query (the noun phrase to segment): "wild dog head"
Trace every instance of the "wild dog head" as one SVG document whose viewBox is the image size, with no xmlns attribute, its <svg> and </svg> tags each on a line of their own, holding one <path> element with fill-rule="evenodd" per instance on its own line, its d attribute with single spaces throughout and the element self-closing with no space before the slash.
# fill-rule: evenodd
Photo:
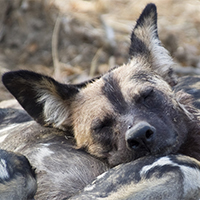
<svg viewBox="0 0 200 200">
<path fill-rule="evenodd" d="M 3 77 L 3 82 L 8 89 L 16 98 L 23 107 L 38 123 L 64 129 L 71 127 L 78 147 L 84 149 L 96 157 L 107 160 L 111 167 L 123 162 L 127 162 L 146 155 L 159 155 L 178 152 L 181 147 L 184 143 L 188 134 L 191 130 L 189 124 L 191 120 L 191 115 L 184 104 L 189 102 L 187 96 L 180 94 L 174 94 L 172 87 L 177 82 L 172 72 L 172 67 L 174 64 L 166 49 L 162 46 L 158 37 L 157 26 L 157 17 L 156 6 L 153 4 L 148 4 L 137 21 L 131 35 L 130 56 L 130 60 L 122 66 L 114 68 L 102 76 L 87 82 L 78 85 L 62 84 L 49 77 L 32 72 L 26 71 L 8 72 Z"/>
</svg>

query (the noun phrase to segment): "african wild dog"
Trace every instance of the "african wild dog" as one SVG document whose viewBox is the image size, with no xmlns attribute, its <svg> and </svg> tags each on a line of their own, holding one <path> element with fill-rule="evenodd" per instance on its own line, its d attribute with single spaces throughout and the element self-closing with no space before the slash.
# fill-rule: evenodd
<svg viewBox="0 0 200 200">
<path fill-rule="evenodd" d="M 151 154 L 163 154 L 183 152 L 199 159 L 199 146 L 196 139 L 199 126 L 195 121 L 195 117 L 190 108 L 189 96 L 181 92 L 174 93 L 170 85 L 174 85 L 175 81 L 171 69 L 174 63 L 166 50 L 162 47 L 158 38 L 157 27 L 157 17 L 155 5 L 150 4 L 144 10 L 137 22 L 131 36 L 130 57 L 130 61 L 123 66 L 117 67 L 91 83 L 85 83 L 78 85 L 67 85 L 61 84 L 49 77 L 32 72 L 26 71 L 8 72 L 3 77 L 3 82 L 8 89 L 16 98 L 25 110 L 38 122 L 43 125 L 53 126 L 61 129 L 66 130 L 70 127 L 73 131 L 76 141 L 78 147 L 86 150 L 91 154 L 99 158 L 105 159 L 112 167 L 122 162 L 127 162 L 139 157 Z M 194 143 L 187 152 L 188 144 L 185 149 L 185 143 L 191 141 L 195 134 L 195 138 Z M 197 147 L 197 154 L 192 150 Z"/>
<path fill-rule="evenodd" d="M 78 85 L 62 84 L 47 76 L 28 71 L 19 71 L 6 73 L 3 77 L 3 82 L 7 88 L 14 96 L 31 117 L 41 125 L 58 128 L 56 129 L 41 127 L 32 121 L 17 125 L 23 134 L 13 132 L 8 134 L 8 128 L 2 131 L 1 148 L 23 153 L 35 168 L 38 175 L 38 198 L 44 198 L 48 191 L 49 198 L 69 197 L 95 177 L 110 167 L 123 163 L 129 162 L 138 158 L 151 155 L 156 156 L 163 156 L 169 154 L 181 153 L 200 160 L 200 129 L 197 114 L 192 104 L 191 96 L 180 90 L 172 90 L 177 81 L 172 71 L 174 64 L 166 49 L 160 45 L 157 30 L 157 16 L 155 4 L 148 4 L 137 21 L 131 35 L 130 58 L 128 63 L 113 69 L 102 76 Z M 74 178 L 77 189 L 71 186 L 70 177 Z M 80 176 L 86 168 L 85 176 L 77 178 L 78 170 Z M 93 172 L 92 177 L 87 178 L 88 172 Z M 50 190 L 52 184 L 56 185 L 56 189 Z M 72 166 L 78 163 L 79 170 Z M 29 128 L 26 133 L 27 123 Z M 80 178 L 83 184 L 80 186 Z M 9 145 L 12 141 L 13 146 Z M 78 160 L 75 159 L 78 154 Z M 85 183 L 83 178 L 87 179 Z M 66 172 L 71 169 L 70 173 Z"/>
</svg>

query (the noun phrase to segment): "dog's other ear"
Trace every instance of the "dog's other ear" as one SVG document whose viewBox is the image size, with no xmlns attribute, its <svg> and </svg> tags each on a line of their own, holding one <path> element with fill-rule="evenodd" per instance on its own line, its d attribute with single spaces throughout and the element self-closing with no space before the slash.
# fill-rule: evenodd
<svg viewBox="0 0 200 200">
<path fill-rule="evenodd" d="M 32 72 L 23 70 L 19 70 L 21 71 L 9 72 L 3 75 L 2 80 L 6 87 L 10 92 L 18 101 L 33 119 L 42 125 L 51 125 L 63 129 L 67 126 L 70 126 L 70 106 L 74 98 L 79 91 L 79 87 L 85 87 L 84 83 L 79 86 L 64 84 L 59 83 L 52 78 L 47 76 Z"/>
<path fill-rule="evenodd" d="M 131 43 L 129 52 L 131 59 L 137 58 L 138 56 L 142 56 L 145 60 L 151 64 L 151 68 L 157 73 L 161 76 L 172 86 L 176 84 L 176 78 L 173 73 L 172 68 L 175 63 L 174 63 L 167 50 L 162 46 L 158 36 L 157 25 L 157 10 L 155 4 L 150 3 L 146 6 L 139 18 L 132 32 L 131 37 Z"/>
</svg>

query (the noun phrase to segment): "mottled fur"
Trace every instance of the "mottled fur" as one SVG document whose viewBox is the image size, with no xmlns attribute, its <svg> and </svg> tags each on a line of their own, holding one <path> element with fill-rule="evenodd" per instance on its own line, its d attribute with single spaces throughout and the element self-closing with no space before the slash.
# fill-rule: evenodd
<svg viewBox="0 0 200 200">
<path fill-rule="evenodd" d="M 50 77 L 32 72 L 23 70 L 6 73 L 3 77 L 3 83 L 33 119 L 42 125 L 58 128 L 60 131 L 55 129 L 36 127 L 36 133 L 33 134 L 33 128 L 30 132 L 22 131 L 22 135 L 17 134 L 15 138 L 5 133 L 1 135 L 1 146 L 3 148 L 24 153 L 29 159 L 32 165 L 40 166 L 46 176 L 37 171 L 39 179 L 38 183 L 43 180 L 46 185 L 44 188 L 42 183 L 39 187 L 37 195 L 44 191 L 45 196 L 53 180 L 47 183 L 49 177 L 54 177 L 55 168 L 64 169 L 66 164 L 66 170 L 72 170 L 67 176 L 76 177 L 77 170 L 73 171 L 73 164 L 79 164 L 81 170 L 87 169 L 94 172 L 93 176 L 87 180 L 83 185 L 75 181 L 75 185 L 78 189 L 73 190 L 72 194 L 96 177 L 98 174 L 107 169 L 107 165 L 111 167 L 124 163 L 132 161 L 141 157 L 150 156 L 162 156 L 180 153 L 193 157 L 200 160 L 200 124 L 198 111 L 193 104 L 192 96 L 183 91 L 179 86 L 175 86 L 177 80 L 171 69 L 174 64 L 166 49 L 162 46 L 158 37 L 157 26 L 157 14 L 155 4 L 148 4 L 137 21 L 131 35 L 130 58 L 126 64 L 115 68 L 101 76 L 86 82 L 76 85 L 59 83 Z M 54 158 L 51 171 L 46 166 L 50 162 L 41 155 Z M 63 179 L 56 178 L 60 184 L 56 184 L 55 192 L 62 188 Z M 66 179 L 65 188 L 73 188 L 70 184 L 70 179 Z M 73 137 L 75 141 L 66 141 L 64 136 Z M 67 156 L 72 155 L 73 163 L 69 164 L 70 160 Z M 80 155 L 81 160 L 75 161 L 76 155 Z M 90 168 L 93 161 L 97 168 Z M 40 156 L 35 156 L 40 150 L 42 150 Z M 12 142 L 15 148 L 9 149 Z M 56 141 L 55 146 L 52 147 L 52 141 Z M 30 152 L 30 147 L 37 149 Z M 102 171 L 94 170 L 102 167 Z M 72 195 L 69 191 L 68 197 Z M 42 132 L 37 132 L 40 128 Z M 27 128 L 27 122 L 24 128 Z M 24 125 L 20 124 L 19 128 Z M 63 160 L 67 161 L 62 163 Z"/>
</svg>

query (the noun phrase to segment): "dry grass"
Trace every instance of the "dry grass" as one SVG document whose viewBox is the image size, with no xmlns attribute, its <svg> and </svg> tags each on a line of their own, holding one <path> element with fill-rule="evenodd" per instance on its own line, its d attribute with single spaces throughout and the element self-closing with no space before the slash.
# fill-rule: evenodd
<svg viewBox="0 0 200 200">
<path fill-rule="evenodd" d="M 20 69 L 27 69 L 55 76 L 59 80 L 63 82 L 80 82 L 92 76 L 103 73 L 116 64 L 119 65 L 127 61 L 129 44 L 129 36 L 135 22 L 142 10 L 149 1 L 145 0 L 59 0 L 52 0 L 48 1 L 40 0 L 18 0 L 12 1 L 2 0 L 0 3 L 1 8 L 5 8 L 0 11 L 0 74 L 6 71 Z M 158 13 L 158 26 L 160 38 L 164 45 L 170 52 L 179 65 L 189 67 L 184 71 L 179 66 L 178 71 L 180 74 L 187 73 L 198 73 L 200 68 L 200 1 L 194 0 L 151 0 L 157 5 Z M 11 98 L 8 95 L 2 85 L 0 85 L 1 95 L 0 100 Z"/>
</svg>

